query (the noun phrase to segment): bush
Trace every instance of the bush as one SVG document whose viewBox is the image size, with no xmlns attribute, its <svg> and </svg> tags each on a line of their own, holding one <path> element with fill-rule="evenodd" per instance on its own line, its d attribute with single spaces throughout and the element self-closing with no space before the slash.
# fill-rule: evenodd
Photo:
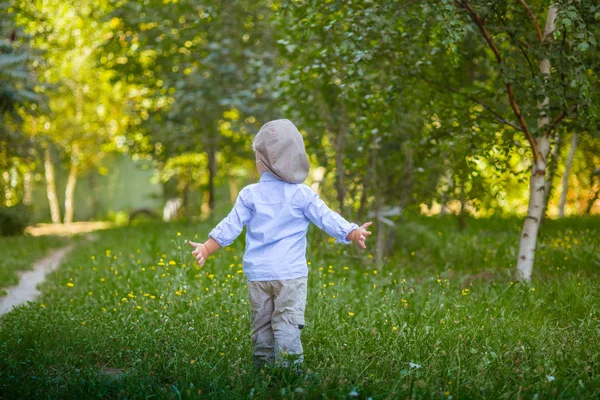
<svg viewBox="0 0 600 400">
<path fill-rule="evenodd" d="M 31 222 L 32 212 L 31 208 L 22 204 L 18 204 L 18 205 L 6 208 L 0 208 L 0 236 L 7 236 L 21 234 L 23 233 L 25 229 Z"/>
</svg>

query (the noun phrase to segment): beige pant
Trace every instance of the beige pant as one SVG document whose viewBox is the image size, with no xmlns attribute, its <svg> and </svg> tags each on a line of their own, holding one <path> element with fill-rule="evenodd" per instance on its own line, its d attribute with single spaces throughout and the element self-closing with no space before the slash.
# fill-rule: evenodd
<svg viewBox="0 0 600 400">
<path fill-rule="evenodd" d="M 304 316 L 307 294 L 307 277 L 295 278 L 297 279 L 248 282 L 249 296 L 252 320 L 252 339 L 254 350 L 253 356 L 254 364 L 258 367 L 276 362 L 284 366 L 290 366 L 289 360 L 292 359 L 294 363 L 303 363 L 303 352 L 300 339 L 300 335 L 305 323 Z"/>
</svg>

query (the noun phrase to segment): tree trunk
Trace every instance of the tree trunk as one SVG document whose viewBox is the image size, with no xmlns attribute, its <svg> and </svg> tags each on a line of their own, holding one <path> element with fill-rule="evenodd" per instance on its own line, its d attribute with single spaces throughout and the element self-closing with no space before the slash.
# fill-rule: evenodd
<svg viewBox="0 0 600 400">
<path fill-rule="evenodd" d="M 45 158 L 44 162 L 46 183 L 47 195 L 49 202 L 50 211 L 51 215 L 51 219 L 53 223 L 58 224 L 61 222 L 60 209 L 57 195 L 56 190 L 54 168 L 51 157 L 50 150 L 45 148 L 44 157 Z"/>
<path fill-rule="evenodd" d="M 73 144 L 72 148 L 70 160 L 71 161 L 68 178 L 65 190 L 64 219 L 64 224 L 69 224 L 73 222 L 74 216 L 74 197 L 75 189 L 79 172 L 79 153 L 77 144 Z M 76 117 L 78 133 L 83 136 L 83 132 L 81 130 L 83 126 L 83 108 L 84 104 L 83 89 L 81 82 L 76 82 L 74 93 L 76 101 Z"/>
<path fill-rule="evenodd" d="M 342 99 L 335 107 L 336 103 L 332 104 L 326 101 L 323 91 L 317 90 L 315 94 L 318 108 L 321 112 L 322 117 L 325 122 L 327 132 L 329 133 L 331 142 L 334 143 L 335 156 L 335 160 L 337 200 L 339 205 L 339 212 L 343 215 L 344 207 L 344 200 L 346 193 L 346 187 L 344 181 L 345 169 L 343 164 L 345 149 L 345 142 L 347 130 L 346 117 L 346 111 L 344 102 Z M 331 116 L 338 116 L 335 119 Z"/>
<path fill-rule="evenodd" d="M 23 204 L 26 205 L 31 205 L 32 201 L 32 174 L 30 170 L 27 170 L 24 175 L 23 178 Z"/>
<path fill-rule="evenodd" d="M 562 188 L 559 206 L 559 217 L 562 218 L 565 216 L 564 211 L 568 189 L 568 182 L 569 176 L 573 161 L 577 145 L 578 138 L 577 133 L 574 133 L 572 137 L 571 146 L 568 158 L 565 166 L 565 170 L 563 174 L 562 181 Z"/>
<path fill-rule="evenodd" d="M 538 232 L 543 213 L 544 198 L 546 184 L 545 173 L 546 164 L 545 159 L 534 163 L 530 180 L 530 196 L 528 210 L 521 236 L 518 262 L 517 265 L 517 278 L 527 282 L 531 281 Z M 539 151 L 545 158 L 549 151 L 549 141 L 547 137 L 543 136 L 536 139 Z"/>
<path fill-rule="evenodd" d="M 530 194 L 528 210 L 521 235 L 519 253 L 517 263 L 517 279 L 527 282 L 531 282 L 537 240 L 537 236 L 544 209 L 544 204 L 546 185 L 546 174 L 547 158 L 550 149 L 548 136 L 544 132 L 550 122 L 546 109 L 550 101 L 546 96 L 542 103 L 537 104 L 540 111 L 538 122 L 538 127 L 540 135 L 536 140 L 538 151 L 533 163 L 530 181 Z M 542 41 L 551 40 L 554 29 L 557 12 L 557 8 L 552 4 L 549 9 Z M 550 68 L 550 60 L 546 58 L 538 61 L 540 73 L 545 80 L 549 80 Z"/>
<path fill-rule="evenodd" d="M 367 201 L 368 191 L 367 180 L 363 178 L 363 182 L 361 186 L 361 196 L 359 201 L 359 205 L 356 217 L 357 221 L 361 221 L 365 212 L 366 205 Z"/>
<path fill-rule="evenodd" d="M 64 209 L 65 213 L 64 218 L 64 223 L 69 224 L 73 222 L 74 210 L 74 197 L 76 182 L 77 184 L 78 171 L 76 163 L 72 161 L 67 182 L 65 190 L 65 205 Z"/>
<path fill-rule="evenodd" d="M 381 265 L 385 251 L 385 225 L 381 219 L 380 214 L 382 207 L 382 197 L 378 196 L 374 203 L 375 211 L 376 234 L 375 253 L 375 261 L 377 266 Z M 377 163 L 377 159 L 374 151 L 371 152 L 371 173 L 372 185 L 375 193 L 379 192 L 378 184 Z"/>
<path fill-rule="evenodd" d="M 556 134 L 555 139 L 555 143 L 551 153 L 551 157 L 548 177 L 546 181 L 544 207 L 543 220 L 545 220 L 547 212 L 549 202 L 552 196 L 554 188 L 553 181 L 557 171 L 559 162 L 560 150 L 562 142 L 562 135 Z"/>
<path fill-rule="evenodd" d="M 403 173 L 401 181 L 402 189 L 400 194 L 398 203 L 401 209 L 405 209 L 410 201 L 410 195 L 412 190 L 413 180 L 414 161 L 413 156 L 413 152 L 409 145 L 405 142 L 402 146 L 402 150 L 405 156 L 404 163 Z"/>
</svg>

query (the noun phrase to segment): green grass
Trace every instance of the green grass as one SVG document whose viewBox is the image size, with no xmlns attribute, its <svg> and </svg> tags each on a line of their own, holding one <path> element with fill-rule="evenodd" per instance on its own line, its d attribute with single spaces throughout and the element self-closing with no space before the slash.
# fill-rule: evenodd
<svg viewBox="0 0 600 400">
<path fill-rule="evenodd" d="M 80 244 L 43 286 L 43 298 L 13 311 L 0 320 L 0 398 L 101 398 L 346 398 L 355 393 L 362 398 L 521 398 L 597 398 L 600 394 L 600 296 L 598 289 L 600 219 L 549 221 L 543 228 L 532 286 L 511 282 L 518 242 L 519 220 L 470 220 L 466 230 L 458 232 L 452 219 L 421 218 L 399 222 L 396 251 L 383 267 L 375 268 L 368 253 L 332 243 L 322 233 L 310 231 L 308 321 L 303 333 L 306 373 L 298 378 L 279 371 L 254 371 L 251 361 L 250 323 L 246 281 L 240 266 L 243 250 L 243 239 L 214 255 L 202 270 L 197 269 L 182 240 L 206 236 L 210 226 L 170 225 L 156 224 L 99 232 L 100 240 Z"/>
<path fill-rule="evenodd" d="M 65 239 L 54 236 L 43 236 L 35 237 L 27 235 L 20 236 L 0 237 L 0 296 L 4 295 L 2 288 L 14 285 L 18 283 L 18 271 L 28 270 L 37 259 L 42 257 L 48 253 L 50 249 L 58 247 L 65 242 Z"/>
</svg>

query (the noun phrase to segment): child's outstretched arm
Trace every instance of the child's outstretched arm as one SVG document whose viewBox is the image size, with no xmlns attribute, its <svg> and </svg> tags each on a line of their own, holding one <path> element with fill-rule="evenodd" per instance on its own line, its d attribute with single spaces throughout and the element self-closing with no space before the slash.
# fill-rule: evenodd
<svg viewBox="0 0 600 400">
<path fill-rule="evenodd" d="M 199 243 L 188 241 L 191 246 L 195 248 L 195 250 L 191 252 L 197 260 L 200 267 L 204 265 L 208 256 L 212 254 L 221 248 L 221 245 L 217 244 L 219 243 L 211 237 L 209 240 L 204 243 Z"/>
<path fill-rule="evenodd" d="M 208 256 L 221 248 L 230 245 L 239 235 L 252 216 L 252 211 L 247 205 L 245 198 L 247 191 L 243 188 L 238 197 L 234 207 L 227 217 L 220 222 L 209 234 L 210 239 L 203 243 L 197 243 L 190 241 L 187 242 L 196 249 L 192 253 L 197 260 L 200 267 L 204 265 Z"/>
<path fill-rule="evenodd" d="M 336 239 L 340 243 L 348 244 L 352 242 L 357 243 L 361 248 L 366 248 L 365 241 L 367 236 L 372 235 L 367 229 L 371 224 L 369 221 L 361 226 L 347 221 L 337 213 L 331 210 L 315 192 L 307 188 L 305 194 L 307 195 L 306 204 L 304 210 L 304 215 L 318 227 Z"/>
</svg>

